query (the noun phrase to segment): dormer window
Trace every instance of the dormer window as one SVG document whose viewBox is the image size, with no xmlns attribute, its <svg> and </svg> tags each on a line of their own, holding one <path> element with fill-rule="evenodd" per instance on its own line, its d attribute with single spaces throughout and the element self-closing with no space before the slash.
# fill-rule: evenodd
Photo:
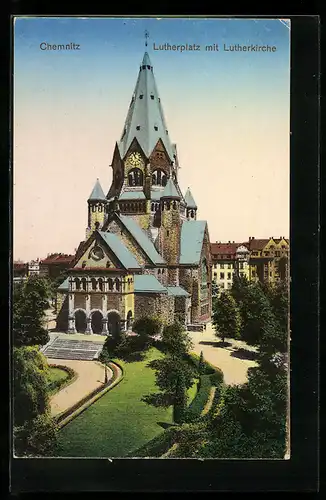
<svg viewBox="0 0 326 500">
<path fill-rule="evenodd" d="M 158 126 L 154 126 L 154 130 L 157 131 L 158 131 Z"/>
<path fill-rule="evenodd" d="M 168 135 L 168 130 L 166 130 L 166 134 Z"/>
<path fill-rule="evenodd" d="M 140 130 L 140 125 L 137 125 L 136 128 L 136 130 Z"/>
<path fill-rule="evenodd" d="M 140 94 L 139 97 L 141 100 L 143 98 L 143 94 Z"/>
<path fill-rule="evenodd" d="M 147 69 L 150 69 L 151 68 L 150 65 L 147 65 Z"/>
<path fill-rule="evenodd" d="M 151 96 L 150 96 L 153 101 L 154 99 L 154 95 L 152 93 Z"/>
<path fill-rule="evenodd" d="M 146 69 L 146 65 L 142 65 L 142 69 Z"/>
</svg>

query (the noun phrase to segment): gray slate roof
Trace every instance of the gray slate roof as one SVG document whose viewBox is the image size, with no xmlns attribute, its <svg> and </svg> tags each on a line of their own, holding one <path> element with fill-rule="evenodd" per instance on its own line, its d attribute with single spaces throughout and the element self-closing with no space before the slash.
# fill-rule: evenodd
<svg viewBox="0 0 326 500">
<path fill-rule="evenodd" d="M 105 242 L 116 256 L 122 264 L 126 269 L 141 269 L 141 267 L 131 252 L 127 249 L 118 236 L 112 233 L 98 231 L 98 232 Z"/>
<path fill-rule="evenodd" d="M 118 215 L 119 218 L 124 225 L 138 243 L 143 250 L 152 262 L 156 265 L 160 264 L 164 264 L 165 262 L 163 258 L 158 252 L 155 247 L 153 243 L 143 229 L 139 226 L 135 220 L 130 217 L 123 215 Z"/>
<path fill-rule="evenodd" d="M 189 187 L 188 187 L 187 191 L 185 195 L 185 200 L 188 208 L 198 209 L 195 201 L 193 197 Z"/>
<path fill-rule="evenodd" d="M 134 138 L 136 138 L 146 156 L 149 157 L 157 143 L 159 139 L 161 139 L 171 160 L 173 160 L 173 153 L 161 104 L 153 72 L 153 68 L 147 52 L 145 52 L 130 106 L 128 111 L 121 138 L 118 144 L 121 157 L 125 156 Z M 137 130 L 138 125 L 141 129 Z M 145 69 L 141 67 L 145 65 Z"/>
<path fill-rule="evenodd" d="M 151 190 L 151 199 L 155 201 L 159 201 L 162 195 L 163 191 L 164 190 Z"/>
<path fill-rule="evenodd" d="M 156 293 L 167 293 L 167 289 L 160 283 L 154 275 L 153 275 L 147 274 L 149 275 L 135 275 L 134 280 L 134 289 L 135 293 L 139 292 Z"/>
<path fill-rule="evenodd" d="M 56 289 L 61 292 L 65 292 L 69 290 L 69 278 L 67 278 L 62 282 L 64 283 L 60 284 L 58 288 Z"/>
<path fill-rule="evenodd" d="M 88 199 L 88 201 L 92 201 L 91 200 L 95 201 L 99 200 L 100 201 L 105 200 L 106 202 L 106 198 L 98 178 L 97 180 L 91 194 L 90 195 Z"/>
<path fill-rule="evenodd" d="M 179 286 L 167 286 L 168 295 L 177 296 L 182 296 L 189 297 L 190 295 L 186 290 Z"/>
<path fill-rule="evenodd" d="M 203 244 L 203 240 L 206 226 L 206 221 L 199 221 L 191 220 L 189 221 L 183 221 L 181 229 L 181 242 L 180 257 L 179 264 L 199 264 Z"/>
<path fill-rule="evenodd" d="M 172 177 L 171 176 L 168 180 L 161 197 L 164 198 L 166 198 L 171 197 L 180 199 L 180 196 L 178 192 L 174 182 L 172 179 Z"/>
<path fill-rule="evenodd" d="M 145 195 L 143 191 L 125 191 L 120 195 L 119 200 L 141 200 L 145 199 Z"/>
</svg>

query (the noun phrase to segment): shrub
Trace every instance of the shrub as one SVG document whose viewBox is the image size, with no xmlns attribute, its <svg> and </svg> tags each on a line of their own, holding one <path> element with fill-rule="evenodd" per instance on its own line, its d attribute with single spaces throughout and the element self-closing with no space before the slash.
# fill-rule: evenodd
<svg viewBox="0 0 326 500">
<path fill-rule="evenodd" d="M 191 422 L 199 418 L 200 418 L 201 414 L 204 409 L 209 397 L 212 385 L 210 378 L 210 375 L 201 375 L 198 385 L 198 391 L 195 397 L 189 406 L 185 413 L 184 422 Z"/>
<path fill-rule="evenodd" d="M 67 366 L 60 365 L 54 364 L 50 364 L 49 367 L 52 368 L 57 368 L 64 371 L 69 375 L 66 379 L 56 380 L 53 381 L 48 384 L 48 391 L 51 393 L 57 390 L 63 386 L 67 385 L 67 383 L 71 381 L 76 375 L 76 372 L 71 368 Z"/>
<path fill-rule="evenodd" d="M 224 377 L 223 372 L 219 369 L 215 369 L 215 372 L 210 375 L 210 380 L 212 385 L 214 386 L 218 386 L 223 383 L 224 379 Z"/>
<path fill-rule="evenodd" d="M 138 449 L 128 454 L 127 457 L 160 457 L 165 453 L 171 448 L 175 441 L 177 427 L 171 426 L 163 432 L 144 445 Z"/>
<path fill-rule="evenodd" d="M 142 317 L 140 318 L 134 322 L 133 327 L 132 327 L 134 332 L 136 333 L 140 336 L 153 336 L 159 333 L 161 329 L 162 324 L 160 319 L 156 317 Z"/>
</svg>

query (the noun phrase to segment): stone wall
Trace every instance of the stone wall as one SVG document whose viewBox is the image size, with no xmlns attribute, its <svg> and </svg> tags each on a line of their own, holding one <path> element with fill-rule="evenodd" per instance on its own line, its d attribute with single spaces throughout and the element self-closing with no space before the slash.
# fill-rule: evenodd
<svg viewBox="0 0 326 500">
<path fill-rule="evenodd" d="M 80 293 L 75 293 L 74 296 L 74 309 L 78 309 L 78 308 L 86 310 L 86 294 Z"/>
<path fill-rule="evenodd" d="M 56 330 L 64 332 L 66 332 L 68 328 L 68 324 L 69 302 L 69 298 L 68 294 L 57 294 L 60 295 L 59 302 L 57 299 L 57 307 L 58 307 L 57 311 L 56 326 Z"/>
<path fill-rule="evenodd" d="M 163 323 L 169 324 L 173 323 L 174 319 L 174 297 L 170 296 L 166 294 L 152 294 L 140 293 L 135 295 L 135 319 L 145 316 L 159 316 Z"/>
</svg>

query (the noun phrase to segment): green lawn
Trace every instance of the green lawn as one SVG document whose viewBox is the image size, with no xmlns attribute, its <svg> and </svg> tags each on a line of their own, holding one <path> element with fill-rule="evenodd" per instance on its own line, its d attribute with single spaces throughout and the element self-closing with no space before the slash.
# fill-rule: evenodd
<svg viewBox="0 0 326 500">
<path fill-rule="evenodd" d="M 144 361 L 126 363 L 119 361 L 124 369 L 124 378 L 119 385 L 111 390 L 87 409 L 59 432 L 59 448 L 58 455 L 68 457 L 122 457 L 137 449 L 163 431 L 160 422 L 172 423 L 172 408 L 164 409 L 150 406 L 140 400 L 142 396 L 152 392 L 156 392 L 154 371 L 146 366 L 151 359 L 157 359 L 163 355 L 153 347 L 148 353 Z"/>
<path fill-rule="evenodd" d="M 49 386 L 55 384 L 55 386 L 50 392 L 51 395 L 59 390 L 60 388 L 65 382 L 69 377 L 69 373 L 66 371 L 62 369 L 55 367 L 49 367 L 49 371 L 48 382 Z"/>
<path fill-rule="evenodd" d="M 195 381 L 193 385 L 188 389 L 187 393 L 188 397 L 187 404 L 189 406 L 195 397 L 197 393 L 197 389 L 198 379 L 195 379 Z"/>
</svg>

